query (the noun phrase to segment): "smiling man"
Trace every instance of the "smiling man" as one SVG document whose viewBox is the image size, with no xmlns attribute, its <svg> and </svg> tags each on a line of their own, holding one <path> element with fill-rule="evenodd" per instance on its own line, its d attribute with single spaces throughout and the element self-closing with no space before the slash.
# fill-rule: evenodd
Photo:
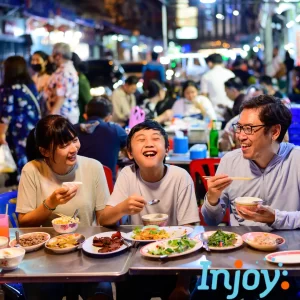
<svg viewBox="0 0 300 300">
<path fill-rule="evenodd" d="M 157 122 L 151 120 L 147 120 L 132 128 L 127 140 L 127 149 L 129 158 L 134 160 L 135 164 L 124 168 L 119 175 L 113 192 L 110 197 L 101 219 L 101 225 L 113 225 L 125 215 L 130 215 L 132 225 L 139 225 L 143 224 L 141 216 L 153 213 L 164 213 L 169 215 L 168 225 L 184 225 L 199 222 L 199 218 L 193 182 L 190 176 L 184 169 L 174 166 L 169 166 L 164 163 L 168 150 L 168 137 L 165 131 Z M 160 203 L 152 206 L 146 204 L 152 199 L 160 199 Z"/>
<path fill-rule="evenodd" d="M 299 167 L 300 159 L 300 149 L 291 144 L 281 142 L 291 123 L 292 116 L 288 108 L 277 98 L 265 94 L 246 101 L 242 104 L 240 117 L 237 124 L 233 125 L 236 136 L 242 147 L 226 154 L 222 159 L 215 176 L 208 180 L 208 190 L 202 211 L 205 221 L 210 225 L 220 224 L 227 207 L 231 206 L 232 213 L 231 218 L 231 224 L 248 226 L 263 225 L 268 225 L 276 229 L 294 229 L 300 227 L 300 171 Z M 246 209 L 235 210 L 234 201 L 239 196 L 249 196 L 258 197 L 264 200 L 264 205 L 258 205 L 256 212 L 252 212 Z M 250 177 L 253 179 L 248 181 L 232 180 L 233 176 L 242 177 Z"/>
</svg>

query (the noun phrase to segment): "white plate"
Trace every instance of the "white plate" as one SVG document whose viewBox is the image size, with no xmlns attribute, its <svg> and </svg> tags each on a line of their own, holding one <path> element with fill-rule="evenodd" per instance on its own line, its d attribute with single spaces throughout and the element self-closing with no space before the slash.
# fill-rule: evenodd
<svg viewBox="0 0 300 300">
<path fill-rule="evenodd" d="M 127 247 L 127 246 L 123 244 L 120 248 L 114 251 L 105 253 L 100 253 L 97 251 L 101 248 L 93 246 L 93 241 L 94 237 L 100 238 L 101 237 L 111 237 L 113 233 L 114 234 L 117 232 L 115 231 L 109 231 L 111 232 L 106 232 L 97 234 L 88 238 L 84 243 L 82 247 L 82 249 L 86 252 L 90 254 L 102 256 L 105 255 L 109 255 L 115 253 L 117 253 L 126 249 Z M 121 232 L 121 235 L 124 236 L 124 233 Z"/>
<path fill-rule="evenodd" d="M 21 235 L 20 236 L 20 240 L 23 236 L 25 238 L 31 236 L 31 235 L 42 234 L 46 236 L 46 238 L 44 242 L 31 246 L 25 247 L 20 246 L 25 249 L 26 252 L 29 252 L 34 251 L 40 248 L 50 239 L 50 235 L 48 233 L 44 232 L 32 232 L 34 233 L 29 233 Z M 16 243 L 16 239 L 14 239 L 10 241 L 9 245 L 10 247 L 14 247 Z"/>
<path fill-rule="evenodd" d="M 68 253 L 73 251 L 77 249 L 79 245 L 75 245 L 71 247 L 63 248 L 53 248 L 48 246 L 49 243 L 54 242 L 56 241 L 58 237 L 67 236 L 73 236 L 78 240 L 83 238 L 85 241 L 85 237 L 81 234 L 77 233 L 69 233 L 71 234 L 66 234 L 60 235 L 56 237 L 50 239 L 45 245 L 46 248 L 55 253 L 63 254 L 64 253 Z"/>
<path fill-rule="evenodd" d="M 193 227 L 183 226 L 170 226 L 166 227 L 159 227 L 160 230 L 164 229 L 165 231 L 169 233 L 170 237 L 167 239 L 174 239 L 182 237 L 182 236 L 191 234 L 193 231 L 194 230 Z M 152 242 L 156 240 L 139 240 L 133 239 L 134 233 L 132 230 L 131 232 L 127 233 L 122 233 L 122 236 L 126 239 L 131 241 L 148 242 Z"/>
<path fill-rule="evenodd" d="M 153 255 L 148 253 L 148 250 L 153 250 L 158 246 L 156 245 L 167 246 L 168 240 L 163 240 L 165 241 L 160 241 L 152 243 L 149 244 L 141 248 L 140 251 L 141 255 L 148 257 L 155 258 L 160 258 L 160 255 Z M 176 253 L 168 255 L 168 257 L 173 258 L 171 257 L 176 257 L 189 254 L 194 252 L 198 250 L 202 247 L 203 243 L 198 239 L 192 239 L 198 243 L 192 248 L 184 252 L 180 253 Z"/>
<path fill-rule="evenodd" d="M 236 242 L 233 246 L 221 247 L 210 246 L 208 247 L 212 250 L 216 250 L 221 251 L 234 249 L 240 247 L 242 244 L 243 246 L 243 240 L 241 236 L 233 232 L 224 231 L 223 232 L 227 234 L 231 234 L 234 233 L 236 236 L 237 241 Z M 205 240 L 217 231 L 208 231 L 203 233 Z M 200 234 L 195 237 L 196 238 L 201 239 Z"/>
<path fill-rule="evenodd" d="M 287 264 L 299 264 L 300 262 L 300 250 L 291 250 L 287 251 L 283 251 L 271 253 L 265 256 L 266 260 L 270 262 L 278 264 L 278 263 Z"/>
</svg>

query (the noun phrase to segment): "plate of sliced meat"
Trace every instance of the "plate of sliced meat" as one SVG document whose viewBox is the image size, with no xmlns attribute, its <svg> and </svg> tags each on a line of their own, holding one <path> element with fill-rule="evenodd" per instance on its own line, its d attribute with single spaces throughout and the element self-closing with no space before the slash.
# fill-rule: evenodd
<svg viewBox="0 0 300 300">
<path fill-rule="evenodd" d="M 109 231 L 109 232 L 100 233 L 90 237 L 84 242 L 82 249 L 87 253 L 95 255 L 106 255 L 116 253 L 121 251 L 127 248 L 127 247 L 124 243 L 123 239 L 120 232 L 113 231 Z"/>
</svg>

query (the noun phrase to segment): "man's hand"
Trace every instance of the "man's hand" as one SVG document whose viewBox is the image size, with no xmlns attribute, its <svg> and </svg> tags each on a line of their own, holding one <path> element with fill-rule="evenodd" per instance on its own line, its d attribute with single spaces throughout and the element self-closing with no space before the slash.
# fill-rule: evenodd
<svg viewBox="0 0 300 300">
<path fill-rule="evenodd" d="M 146 203 L 145 199 L 142 196 L 136 195 L 135 194 L 129 197 L 119 205 L 121 205 L 121 210 L 124 215 L 133 215 L 138 213 L 142 211 L 142 210 L 146 204 Z"/>
<path fill-rule="evenodd" d="M 248 208 L 241 207 L 238 209 L 237 210 L 238 214 L 244 219 L 249 220 L 256 222 L 267 223 L 265 224 L 270 224 L 270 225 L 275 222 L 275 212 L 272 208 L 268 206 L 258 205 L 257 208 L 258 209 L 254 212 L 247 209 Z"/>
<path fill-rule="evenodd" d="M 232 182 L 232 180 L 228 175 L 224 174 L 220 174 L 218 175 L 217 175 L 208 179 L 207 181 L 208 189 L 207 198 L 210 204 L 214 206 L 215 205 L 218 203 L 218 200 L 223 190 L 229 186 Z"/>
</svg>

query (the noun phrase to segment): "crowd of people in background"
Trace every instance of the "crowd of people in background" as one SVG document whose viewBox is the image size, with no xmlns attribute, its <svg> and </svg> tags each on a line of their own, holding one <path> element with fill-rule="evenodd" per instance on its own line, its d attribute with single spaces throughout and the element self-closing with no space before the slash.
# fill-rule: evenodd
<svg viewBox="0 0 300 300">
<path fill-rule="evenodd" d="M 94 132 L 100 132 L 103 137 L 113 136 L 111 144 L 115 146 L 113 158 L 93 153 L 91 146 L 87 145 L 82 148 L 86 155 L 98 159 L 111 167 L 115 177 L 115 169 L 117 152 L 124 146 L 124 129 L 129 125 L 129 121 L 137 111 L 136 106 L 144 113 L 141 120 L 152 119 L 163 125 L 175 118 L 194 116 L 210 120 L 221 120 L 225 129 L 220 141 L 221 150 L 227 150 L 232 147 L 227 145 L 235 145 L 232 130 L 228 129 L 236 118 L 243 102 L 254 95 L 265 94 L 280 98 L 286 105 L 290 102 L 300 102 L 300 67 L 294 67 L 294 61 L 287 52 L 284 60 L 280 58 L 278 48 L 274 48 L 273 59 L 270 66 L 264 65 L 259 57 L 253 53 L 248 59 L 242 59 L 239 55 L 233 62 L 225 64 L 220 54 L 213 54 L 206 58 L 208 70 L 197 82 L 189 80 L 183 83 L 180 89 L 175 94 L 173 86 L 165 82 L 165 69 L 159 61 L 159 55 L 153 51 L 151 61 L 143 67 L 143 73 L 144 93 L 136 99 L 137 84 L 141 78 L 134 76 L 129 76 L 121 86 L 114 90 L 111 97 L 93 98 L 90 93 L 90 85 L 82 67 L 82 63 L 77 53 L 72 53 L 68 44 L 60 43 L 53 46 L 52 54 L 48 55 L 42 51 L 37 51 L 32 54 L 29 64 L 21 57 L 17 56 L 9 57 L 4 64 L 4 77 L 0 91 L 1 108 L 0 115 L 0 144 L 7 143 L 17 164 L 18 177 L 27 161 L 26 148 L 27 138 L 39 120 L 48 115 L 56 114 L 67 118 L 71 123 L 75 124 L 82 139 L 92 141 Z M 265 74 L 269 66 L 269 75 Z"/>
</svg>

